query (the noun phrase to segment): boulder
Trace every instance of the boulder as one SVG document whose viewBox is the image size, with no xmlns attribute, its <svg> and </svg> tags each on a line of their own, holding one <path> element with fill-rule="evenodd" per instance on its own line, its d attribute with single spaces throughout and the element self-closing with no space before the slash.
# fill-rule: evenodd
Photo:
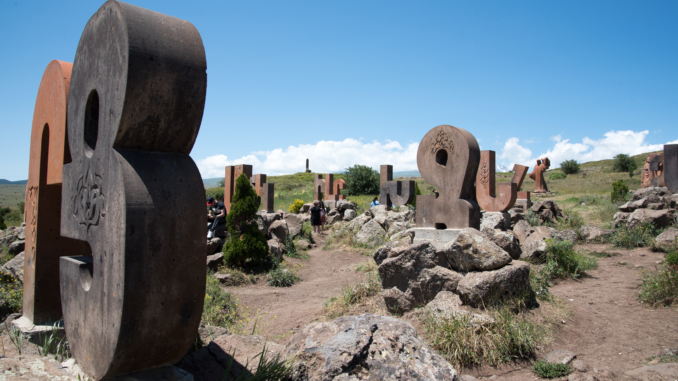
<svg viewBox="0 0 678 381">
<path fill-rule="evenodd" d="M 287 253 L 286 247 L 282 242 L 277 239 L 272 239 L 267 241 L 269 254 L 270 253 L 273 257 L 280 259 L 282 259 L 283 255 Z"/>
<path fill-rule="evenodd" d="M 481 221 L 480 226 L 480 230 L 484 230 L 485 228 L 494 229 L 506 230 L 510 228 L 511 222 L 511 216 L 509 213 L 493 212 L 483 212 Z"/>
<path fill-rule="evenodd" d="M 400 290 L 396 286 L 382 291 L 382 296 L 387 309 L 393 313 L 400 313 L 413 310 L 416 302 L 411 294 L 406 294 Z"/>
<path fill-rule="evenodd" d="M 223 265 L 224 261 L 223 257 L 224 257 L 223 253 L 220 252 L 215 254 L 207 256 L 206 259 L 206 264 L 209 269 L 213 271 L 217 271 L 219 266 Z"/>
<path fill-rule="evenodd" d="M 360 243 L 372 246 L 376 246 L 380 245 L 384 243 L 386 239 L 386 232 L 379 223 L 374 220 L 370 220 L 361 227 L 360 231 L 356 234 L 355 239 L 358 243 Z"/>
<path fill-rule="evenodd" d="M 615 227 L 619 227 L 625 224 L 626 224 L 627 221 L 630 215 L 631 214 L 627 212 L 623 212 L 619 211 L 621 212 L 616 212 L 613 217 L 614 225 Z"/>
<path fill-rule="evenodd" d="M 585 225 L 580 228 L 580 232 L 581 236 L 584 241 L 595 241 L 615 232 L 615 229 L 603 229 L 593 225 Z"/>
<path fill-rule="evenodd" d="M 567 365 L 577 356 L 573 352 L 566 350 L 557 349 L 548 353 L 544 358 L 545 362 L 550 363 L 558 363 Z"/>
<path fill-rule="evenodd" d="M 473 228 L 464 228 L 455 239 L 444 246 L 443 250 L 451 267 L 458 271 L 489 270 L 493 270 L 504 266 L 513 260 L 508 253 L 496 245 L 484 234 Z"/>
<path fill-rule="evenodd" d="M 24 251 L 25 245 L 25 241 L 23 240 L 19 240 L 14 242 L 9 245 L 8 250 L 9 254 L 15 255 L 23 251 Z"/>
<path fill-rule="evenodd" d="M 285 220 L 275 220 L 269 227 L 269 231 L 272 237 L 273 238 L 278 239 L 283 244 L 290 235 L 290 232 L 287 224 Z"/>
<path fill-rule="evenodd" d="M 361 215 L 355 218 L 348 224 L 346 228 L 353 234 L 357 234 L 366 223 L 372 220 L 371 213 L 370 215 L 366 214 L 361 214 Z"/>
<path fill-rule="evenodd" d="M 632 201 L 639 200 L 650 195 L 663 196 L 670 194 L 667 187 L 648 187 L 646 188 L 642 188 L 632 191 Z"/>
<path fill-rule="evenodd" d="M 423 310 L 423 312 L 431 317 L 449 320 L 450 319 L 463 317 L 468 318 L 470 323 L 475 326 L 480 326 L 494 323 L 494 319 L 488 315 L 476 313 L 463 309 L 461 300 L 458 295 L 448 291 L 442 291 L 430 302 L 429 302 Z"/>
<path fill-rule="evenodd" d="M 655 239 L 655 246 L 660 249 L 666 251 L 675 250 L 678 246 L 678 229 L 671 227 L 659 235 Z"/>
<path fill-rule="evenodd" d="M 333 216 L 339 214 L 339 212 L 336 208 L 332 208 L 327 214 L 329 216 Z"/>
<path fill-rule="evenodd" d="M 4 264 L 2 267 L 3 269 L 7 270 L 14 275 L 14 277 L 23 283 L 24 279 L 23 277 L 24 273 L 23 274 L 24 258 L 24 252 L 21 252 L 12 259 Z"/>
<path fill-rule="evenodd" d="M 333 214 L 335 215 L 328 215 L 326 218 L 326 224 L 334 224 L 334 223 L 342 221 L 342 217 L 341 214 L 337 213 Z"/>
<path fill-rule="evenodd" d="M 318 380 L 432 380 L 459 380 L 455 369 L 431 348 L 421 337 L 411 324 L 395 318 L 365 314 L 358 316 L 347 316 L 338 318 L 330 322 L 312 323 L 295 334 L 283 353 L 284 358 L 293 358 L 292 366 L 293 372 L 291 380 L 295 381 Z"/>
<path fill-rule="evenodd" d="M 521 297 L 526 295 L 530 289 L 530 281 L 529 277 L 530 267 L 528 263 L 521 261 L 512 261 L 511 263 L 497 270 L 477 272 L 470 272 L 460 280 L 456 292 L 460 297 L 464 304 L 479 308 L 497 303 L 511 297 Z"/>
<path fill-rule="evenodd" d="M 268 226 L 265 221 L 262 215 L 258 215 L 256 219 L 257 226 L 259 231 L 266 237 L 268 236 Z"/>
<path fill-rule="evenodd" d="M 555 236 L 556 236 L 558 240 L 564 241 L 568 241 L 574 244 L 577 242 L 577 235 L 575 231 L 571 230 L 564 230 L 560 231 L 556 231 Z"/>
<path fill-rule="evenodd" d="M 491 230 L 487 229 L 482 231 L 493 243 L 508 253 L 509 256 L 513 259 L 519 259 L 522 253 L 519 241 L 515 237 L 513 233 L 507 231 L 495 230 Z"/>
<path fill-rule="evenodd" d="M 353 209 L 348 209 L 344 211 L 343 217 L 342 217 L 344 221 L 349 221 L 353 220 L 356 216 L 357 214 L 355 210 Z"/>
<path fill-rule="evenodd" d="M 390 237 L 394 234 L 405 231 L 406 230 L 410 227 L 408 222 L 393 222 L 389 227 L 387 234 L 388 237 Z"/>
<path fill-rule="evenodd" d="M 298 237 L 302 232 L 304 220 L 301 216 L 293 214 L 287 214 L 285 218 L 285 222 L 286 222 L 289 230 L 289 234 L 291 239 Z"/>
<path fill-rule="evenodd" d="M 413 229 L 408 229 L 408 230 L 401 232 L 396 233 L 392 235 L 389 239 L 390 242 L 405 242 L 409 244 L 413 243 L 413 242 L 415 235 L 415 230 Z"/>
<path fill-rule="evenodd" d="M 308 213 L 313 206 L 313 204 L 311 203 L 307 203 L 302 206 L 299 211 L 300 214 L 304 213 Z"/>
<path fill-rule="evenodd" d="M 207 250 L 206 255 L 211 255 L 219 251 L 223 246 L 224 242 L 221 238 L 217 237 L 210 239 L 207 240 Z"/>
<path fill-rule="evenodd" d="M 519 243 L 523 243 L 526 239 L 535 229 L 525 220 L 521 220 L 516 223 L 514 227 L 513 232 L 514 236 L 518 239 Z"/>
<path fill-rule="evenodd" d="M 553 228 L 545 226 L 539 226 L 534 228 L 534 230 L 521 244 L 522 253 L 521 258 L 528 259 L 537 259 L 544 255 L 547 248 L 546 240 L 549 239 L 559 240 L 560 241 L 565 240 L 563 235 Z"/>
<path fill-rule="evenodd" d="M 307 241 L 303 239 L 301 239 L 297 241 L 296 248 L 303 250 L 307 250 L 311 248 L 312 247 L 310 243 Z"/>
<path fill-rule="evenodd" d="M 628 226 L 632 228 L 642 223 L 652 222 L 654 226 L 659 228 L 669 226 L 674 223 L 675 210 L 671 209 L 663 210 L 637 209 L 629 215 L 627 222 Z"/>
<path fill-rule="evenodd" d="M 345 213 L 346 211 L 351 210 L 355 211 L 356 209 L 356 204 L 353 202 L 345 200 L 338 200 L 336 204 L 336 209 Z"/>
<path fill-rule="evenodd" d="M 279 213 L 268 213 L 264 212 L 260 214 L 259 214 L 263 219 L 266 225 L 270 228 L 271 224 L 275 223 L 274 222 L 282 219 L 282 215 Z"/>
</svg>

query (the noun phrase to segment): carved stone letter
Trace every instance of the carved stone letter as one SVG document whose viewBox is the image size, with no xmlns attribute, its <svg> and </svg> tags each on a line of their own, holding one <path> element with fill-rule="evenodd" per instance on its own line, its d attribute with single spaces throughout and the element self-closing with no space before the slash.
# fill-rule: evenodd
<svg viewBox="0 0 678 381">
<path fill-rule="evenodd" d="M 411 180 L 407 181 L 393 181 L 393 165 L 380 165 L 380 205 L 386 205 L 387 210 L 391 209 L 393 204 L 400 206 L 409 204 L 414 200 L 415 186 L 415 181 Z"/>
<path fill-rule="evenodd" d="M 485 211 L 494 212 L 504 212 L 510 209 L 514 205 L 517 195 L 517 184 L 511 182 L 501 183 L 496 186 L 495 171 L 495 151 L 481 151 L 480 164 L 476 179 L 476 196 L 478 203 Z"/>
</svg>

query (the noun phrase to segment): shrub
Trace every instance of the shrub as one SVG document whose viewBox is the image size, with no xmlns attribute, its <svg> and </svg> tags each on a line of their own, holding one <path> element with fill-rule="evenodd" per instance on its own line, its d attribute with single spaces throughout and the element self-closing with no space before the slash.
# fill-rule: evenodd
<svg viewBox="0 0 678 381">
<path fill-rule="evenodd" d="M 619 154 L 614 157 L 613 170 L 615 172 L 629 172 L 631 175 L 637 166 L 633 158 L 632 158 L 627 154 Z"/>
<path fill-rule="evenodd" d="M 581 277 L 586 271 L 597 267 L 597 259 L 574 250 L 573 245 L 570 241 L 563 241 L 547 240 L 547 249 L 543 256 L 534 262 L 544 264 L 541 270 L 546 277 L 553 278 L 559 278 L 563 279 L 571 276 L 574 279 Z"/>
<path fill-rule="evenodd" d="M 5 302 L 1 305 L 8 308 L 12 312 L 18 312 L 22 309 L 23 295 L 23 284 L 11 274 L 7 272 L 2 272 L 0 275 L 0 298 Z"/>
<path fill-rule="evenodd" d="M 218 326 L 227 328 L 236 322 L 237 314 L 237 304 L 235 299 L 232 294 L 224 290 L 220 286 L 220 282 L 214 277 L 212 272 L 208 271 L 206 283 L 206 292 L 202 318 L 202 322 L 207 325 Z"/>
<path fill-rule="evenodd" d="M 630 249 L 641 247 L 650 247 L 654 244 L 654 239 L 657 235 L 657 231 L 652 223 L 645 223 L 633 228 L 626 226 L 618 228 L 612 236 L 610 240 L 615 247 Z"/>
<path fill-rule="evenodd" d="M 678 303 L 678 271 L 675 265 L 670 265 L 667 263 L 659 266 L 658 271 L 654 273 L 645 273 L 641 280 L 639 298 L 642 302 L 654 307 L 669 306 Z"/>
<path fill-rule="evenodd" d="M 224 188 L 222 187 L 216 187 L 214 188 L 210 188 L 206 190 L 206 197 L 210 196 L 215 198 L 216 200 L 220 201 L 224 201 L 225 196 L 224 195 Z"/>
<path fill-rule="evenodd" d="M 524 216 L 525 220 L 532 226 L 539 226 L 543 225 L 543 223 L 539 215 L 530 209 Z"/>
<path fill-rule="evenodd" d="M 254 189 L 246 175 L 242 174 L 236 181 L 235 189 L 231 205 L 231 209 L 226 218 L 227 228 L 229 232 L 229 236 L 224 245 L 223 251 L 226 264 L 233 266 L 243 267 L 247 264 L 255 265 L 264 261 L 268 255 L 268 247 L 266 239 L 259 230 L 256 221 L 257 216 L 256 213 L 259 206 L 259 200 Z"/>
<path fill-rule="evenodd" d="M 567 178 L 567 175 L 565 173 L 559 172 L 553 172 L 555 173 L 551 173 L 549 178 L 552 180 L 556 180 L 565 179 Z"/>
<path fill-rule="evenodd" d="M 25 203 L 26 202 L 22 201 L 17 204 L 17 205 L 19 208 L 20 213 L 23 215 L 25 211 Z"/>
<path fill-rule="evenodd" d="M 303 207 L 304 203 L 301 199 L 295 199 L 292 205 L 290 205 L 288 211 L 291 213 L 298 214 L 301 208 Z"/>
<path fill-rule="evenodd" d="M 380 182 L 379 173 L 370 167 L 357 164 L 346 169 L 345 172 L 346 190 L 349 195 L 366 195 L 379 194 Z"/>
<path fill-rule="evenodd" d="M 621 179 L 613 183 L 612 184 L 611 202 L 621 202 L 625 201 L 630 189 L 628 187 Z"/>
<path fill-rule="evenodd" d="M 571 372 L 569 365 L 560 363 L 549 363 L 544 360 L 540 360 L 533 364 L 533 370 L 538 377 L 543 378 L 551 379 L 556 378 L 563 377 L 567 375 Z"/>
<path fill-rule="evenodd" d="M 296 283 L 296 282 L 300 280 L 298 276 L 292 271 L 288 269 L 283 266 L 279 266 L 268 273 L 267 278 L 267 282 L 270 286 L 277 287 L 289 287 Z"/>
<path fill-rule="evenodd" d="M 567 160 L 561 163 L 560 166 L 561 169 L 564 174 L 575 174 L 579 172 L 580 170 L 580 165 L 576 160 L 572 159 L 573 160 Z"/>
</svg>

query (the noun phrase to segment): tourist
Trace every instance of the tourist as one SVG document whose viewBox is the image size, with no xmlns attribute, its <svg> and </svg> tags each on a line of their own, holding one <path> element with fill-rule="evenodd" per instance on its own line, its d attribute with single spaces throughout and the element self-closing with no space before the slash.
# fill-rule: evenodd
<svg viewBox="0 0 678 381">
<path fill-rule="evenodd" d="M 323 231 L 325 230 L 326 214 L 327 212 L 323 200 L 319 200 L 319 206 L 321 210 L 320 212 L 321 222 L 321 231 Z"/>
<path fill-rule="evenodd" d="M 226 212 L 225 205 L 220 201 L 215 200 L 214 197 L 207 197 L 207 204 L 210 208 L 207 217 L 208 221 L 212 221 L 206 238 L 210 239 L 214 237 L 215 231 L 218 227 L 223 227 L 226 222 Z"/>
<path fill-rule="evenodd" d="M 380 205 L 379 200 L 378 202 L 378 197 L 374 197 L 373 201 L 372 199 L 371 207 L 372 207 Z"/>
<path fill-rule="evenodd" d="M 316 199 L 313 203 L 313 207 L 310 208 L 311 224 L 313 228 L 314 233 L 319 233 L 319 231 L 321 223 L 321 208 L 319 207 L 319 203 Z"/>
</svg>

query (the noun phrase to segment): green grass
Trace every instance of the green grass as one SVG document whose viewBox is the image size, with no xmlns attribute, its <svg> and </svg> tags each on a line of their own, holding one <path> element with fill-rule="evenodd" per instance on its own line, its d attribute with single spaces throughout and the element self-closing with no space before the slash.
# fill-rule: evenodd
<svg viewBox="0 0 678 381">
<path fill-rule="evenodd" d="M 614 234 L 612 234 L 609 240 L 615 247 L 621 248 L 632 249 L 642 247 L 652 247 L 654 244 L 654 239 L 660 232 L 654 227 L 652 223 L 645 223 L 631 228 L 624 226 L 617 229 Z"/>
<path fill-rule="evenodd" d="M 267 274 L 266 278 L 267 282 L 270 286 L 277 287 L 289 287 L 299 281 L 300 279 L 294 270 L 290 269 L 285 266 L 279 266 L 272 270 Z"/>
<path fill-rule="evenodd" d="M 231 355 L 227 365 L 223 381 L 273 381 L 290 379 L 292 375 L 292 359 L 286 361 L 279 352 L 269 358 L 265 344 L 261 352 L 255 355 L 253 359 L 259 358 L 253 375 L 246 371 L 243 372 L 236 378 L 229 377 L 230 370 L 233 364 L 235 356 L 235 352 Z M 243 368 L 249 369 L 249 360 Z"/>
<path fill-rule="evenodd" d="M 537 260 L 532 261 L 533 265 L 530 274 L 531 287 L 534 292 L 536 297 L 541 300 L 551 300 L 552 296 L 549 291 L 552 279 L 563 279 L 569 277 L 576 279 L 585 275 L 587 270 L 596 268 L 598 264 L 597 258 L 585 252 L 579 251 L 575 251 L 571 242 L 567 241 L 561 241 L 547 240 L 547 250 L 545 254 Z"/>
<path fill-rule="evenodd" d="M 212 272 L 208 270 L 206 285 L 206 292 L 202 320 L 204 324 L 209 325 L 223 327 L 228 329 L 236 323 L 238 315 L 237 310 L 237 303 L 235 297 L 230 293 L 222 289 L 218 280 L 214 277 Z"/>
<path fill-rule="evenodd" d="M 569 365 L 560 363 L 549 363 L 544 360 L 540 360 L 533 364 L 533 370 L 538 377 L 542 378 L 551 379 L 556 378 L 563 377 L 567 375 L 571 372 Z"/>
<path fill-rule="evenodd" d="M 220 267 L 217 273 L 222 274 L 229 274 L 230 276 L 229 281 L 223 285 L 227 286 L 240 286 L 240 285 L 256 283 L 257 277 L 256 275 L 246 273 L 240 269 L 231 268 L 224 266 L 225 267 Z"/>
<path fill-rule="evenodd" d="M 18 209 L 18 203 L 25 201 L 25 194 L 26 184 L 0 184 L 0 207 L 9 207 L 13 209 Z"/>
<path fill-rule="evenodd" d="M 668 252 L 665 257 L 665 261 L 657 267 L 657 271 L 644 273 L 640 285 L 639 299 L 646 304 L 655 307 L 663 307 L 678 304 L 678 252 Z"/>
</svg>

